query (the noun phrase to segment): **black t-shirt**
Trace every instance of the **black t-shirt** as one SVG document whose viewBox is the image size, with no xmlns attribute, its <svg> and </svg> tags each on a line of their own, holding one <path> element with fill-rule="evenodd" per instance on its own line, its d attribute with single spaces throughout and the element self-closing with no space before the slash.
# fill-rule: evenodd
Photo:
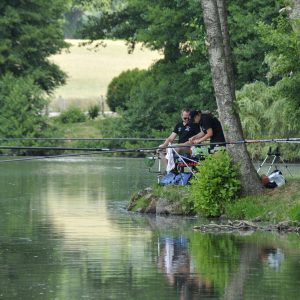
<svg viewBox="0 0 300 300">
<path fill-rule="evenodd" d="M 200 128 L 205 134 L 209 128 L 212 128 L 213 132 L 213 135 L 210 140 L 211 143 L 224 143 L 225 141 L 225 139 L 221 125 L 218 119 L 209 114 L 202 114 L 201 117 L 200 124 Z"/>
<path fill-rule="evenodd" d="M 182 121 L 177 124 L 176 125 L 173 131 L 174 132 L 177 134 L 179 139 L 178 140 L 179 143 L 184 143 L 189 140 L 188 139 L 194 135 L 191 127 L 190 124 L 188 124 L 184 125 Z"/>
</svg>

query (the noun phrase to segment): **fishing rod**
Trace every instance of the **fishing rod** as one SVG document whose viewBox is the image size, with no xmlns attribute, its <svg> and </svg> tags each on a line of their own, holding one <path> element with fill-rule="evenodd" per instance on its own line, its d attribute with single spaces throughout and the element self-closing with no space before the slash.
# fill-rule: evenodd
<svg viewBox="0 0 300 300">
<path fill-rule="evenodd" d="M 87 154 L 114 153 L 147 153 L 151 152 L 155 153 L 159 150 L 170 148 L 176 148 L 180 147 L 187 148 L 191 147 L 193 145 L 187 144 L 181 144 L 179 145 L 171 145 L 163 147 L 140 148 L 124 149 L 97 148 L 73 147 L 43 147 L 21 146 L 1 146 L 0 144 L 0 149 L 7 150 L 46 150 L 69 151 L 92 151 L 82 154 L 72 154 L 52 155 L 40 156 L 36 157 L 22 158 L 7 160 L 0 160 L 0 163 L 5 162 L 11 161 L 30 160 L 46 158 L 66 157 L 71 156 L 75 156 Z M 220 146 L 245 144 L 260 143 L 269 143 L 267 142 L 282 143 L 286 142 L 289 143 L 300 143 L 300 138 L 287 138 L 285 139 L 266 139 L 246 140 L 218 143 L 208 143 L 194 144 L 193 146 L 204 147 L 219 145 Z"/>
<path fill-rule="evenodd" d="M 6 138 L 0 137 L 0 141 L 31 141 L 29 140 L 36 141 L 40 141 L 44 140 L 49 141 L 162 141 L 166 139 L 160 138 L 130 138 L 126 137 L 108 138 L 58 138 L 60 137 L 52 138 Z M 247 139 L 236 141 L 230 141 L 219 143 L 204 143 L 194 145 L 202 147 L 213 145 L 221 145 L 240 144 L 263 143 L 267 143 L 271 142 L 280 143 L 300 143 L 300 137 L 298 138 L 283 138 L 261 139 Z M 15 149 L 10 147 L 22 147 L 20 146 L 0 146 L 1 147 L 8 147 L 6 148 L 0 148 L 1 149 Z M 179 145 L 182 147 L 185 145 Z M 62 148 L 57 150 L 63 150 Z M 167 148 L 166 146 L 162 148 Z M 67 150 L 69 149 L 64 149 Z"/>
<path fill-rule="evenodd" d="M 71 157 L 86 156 L 90 155 L 99 154 L 98 152 L 84 152 L 82 153 L 63 154 L 57 155 L 52 155 L 38 156 L 28 157 L 16 158 L 10 159 L 0 160 L 0 164 L 3 163 L 12 162 L 23 161 L 40 160 L 45 159 L 60 158 Z"/>
<path fill-rule="evenodd" d="M 271 139 L 252 139 L 254 140 L 247 139 L 239 141 L 227 142 L 225 143 L 228 144 L 245 144 L 250 143 L 248 144 L 255 143 L 268 143 L 272 142 L 277 143 L 300 143 L 300 138 L 273 138 Z"/>
<path fill-rule="evenodd" d="M 147 138 L 129 138 L 125 137 L 107 138 L 62 138 L 58 137 L 52 138 L 8 138 L 0 137 L 0 141 L 45 141 L 94 141 L 163 141 L 166 139 L 162 138 L 151 138 L 153 137 Z"/>
<path fill-rule="evenodd" d="M 273 138 L 275 139 L 262 139 L 248 140 L 248 139 L 236 141 L 218 142 L 210 143 L 188 144 L 175 144 L 163 147 L 136 148 L 128 149 L 119 149 L 101 148 L 93 147 L 95 148 L 85 147 L 65 147 L 43 146 L 14 146 L 0 145 L 0 149 L 5 150 L 48 150 L 69 151 L 73 151 L 77 150 L 82 151 L 94 151 L 109 152 L 107 151 L 116 152 L 144 152 L 148 151 L 149 152 L 154 151 L 160 149 L 164 149 L 178 147 L 187 147 L 196 146 L 201 147 L 214 146 L 218 145 L 219 146 L 234 145 L 243 144 L 266 143 L 300 143 L 300 138 L 284 138 L 286 139 L 278 138 L 279 139 Z"/>
</svg>

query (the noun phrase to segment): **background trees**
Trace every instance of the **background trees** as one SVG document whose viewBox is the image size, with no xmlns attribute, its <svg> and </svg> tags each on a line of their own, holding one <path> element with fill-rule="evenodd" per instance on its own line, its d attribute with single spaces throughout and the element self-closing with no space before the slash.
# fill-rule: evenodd
<svg viewBox="0 0 300 300">
<path fill-rule="evenodd" d="M 136 120 L 131 123 L 133 115 L 146 116 L 145 123 L 143 117 L 139 121 L 141 128 L 149 126 L 147 115 L 152 115 L 154 120 L 159 121 L 151 124 L 155 130 L 171 129 L 174 120 L 178 118 L 178 111 L 185 106 L 204 109 L 215 110 L 216 106 L 213 90 L 203 27 L 202 9 L 197 1 L 191 1 L 129 0 L 126 4 L 104 11 L 100 14 L 90 16 L 83 32 L 84 36 L 92 39 L 113 38 L 127 39 L 129 51 L 133 51 L 137 42 L 141 42 L 144 46 L 160 51 L 164 54 L 164 58 L 153 66 L 145 75 L 143 79 L 135 83 L 134 91 L 130 92 L 130 104 L 124 113 L 125 123 L 132 126 L 136 125 Z M 230 42 L 233 50 L 234 74 L 237 88 L 241 88 L 244 84 L 259 80 L 267 83 L 266 74 L 268 67 L 264 62 L 264 53 L 270 49 L 270 45 L 261 40 L 257 32 L 257 25 L 259 21 L 270 25 L 274 17 L 278 15 L 281 1 L 271 0 L 255 0 L 250 2 L 231 0 L 228 3 L 228 25 L 231 38 Z M 160 107 L 160 112 L 156 114 L 154 109 L 150 107 Z"/>
<path fill-rule="evenodd" d="M 64 83 L 65 79 L 65 74 L 54 64 L 50 62 L 49 56 L 58 52 L 67 45 L 63 40 L 62 20 L 63 14 L 66 7 L 66 1 L 60 0 L 47 1 L 41 0 L 12 1 L 4 0 L 0 2 L 0 34 L 1 38 L 0 55 L 0 135 L 4 137 L 37 137 L 46 136 L 50 134 L 45 115 L 45 111 L 47 104 L 44 94 L 49 93 L 58 85 Z"/>
<path fill-rule="evenodd" d="M 0 76 L 8 72 L 12 73 L 16 76 L 22 76 L 31 75 L 40 87 L 47 92 L 51 92 L 56 85 L 64 83 L 64 74 L 59 68 L 48 60 L 49 56 L 58 52 L 67 45 L 63 40 L 62 19 L 63 13 L 66 6 L 66 1 L 61 0 L 47 1 L 40 0 L 28 1 L 15 1 L 3 0 L 0 5 L 0 34 L 1 38 L 0 55 Z"/>
</svg>

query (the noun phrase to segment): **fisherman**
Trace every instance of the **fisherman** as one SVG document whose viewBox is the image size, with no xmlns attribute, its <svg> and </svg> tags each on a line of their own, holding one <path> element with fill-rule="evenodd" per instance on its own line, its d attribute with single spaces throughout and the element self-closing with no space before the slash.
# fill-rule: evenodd
<svg viewBox="0 0 300 300">
<path fill-rule="evenodd" d="M 198 144 L 209 139 L 211 144 L 209 149 L 212 150 L 217 146 L 225 146 L 225 139 L 221 124 L 218 119 L 209 113 L 202 113 L 201 110 L 195 110 L 190 112 L 190 119 L 193 120 L 193 124 L 191 132 L 196 134 L 189 138 L 186 144 Z"/>
<path fill-rule="evenodd" d="M 190 110 L 185 108 L 186 109 L 182 109 L 181 114 L 181 122 L 177 123 L 169 137 L 167 137 L 163 144 L 159 145 L 160 146 L 158 147 L 163 149 L 158 149 L 157 153 L 160 153 L 160 157 L 163 163 L 166 165 L 168 164 L 168 161 L 166 157 L 166 152 L 165 147 L 166 147 L 174 141 L 177 137 L 178 135 L 178 143 L 180 144 L 184 144 L 192 137 L 193 133 L 191 130 L 190 117 L 189 119 Z M 183 147 L 178 149 L 176 149 L 180 152 L 188 152 L 190 148 Z"/>
</svg>

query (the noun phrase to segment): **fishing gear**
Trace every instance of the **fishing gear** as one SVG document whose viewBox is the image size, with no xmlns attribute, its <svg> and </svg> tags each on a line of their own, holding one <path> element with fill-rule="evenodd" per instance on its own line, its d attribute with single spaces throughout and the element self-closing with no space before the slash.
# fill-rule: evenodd
<svg viewBox="0 0 300 300">
<path fill-rule="evenodd" d="M 271 159 L 271 162 L 269 163 L 269 167 L 267 172 L 266 175 L 269 175 L 270 172 L 273 166 L 274 166 L 275 170 L 277 170 L 276 161 L 278 161 L 283 164 L 284 164 L 286 169 L 292 177 L 294 177 L 293 176 L 287 164 L 283 159 L 280 152 L 279 147 L 276 147 L 274 151 L 273 152 L 271 146 L 268 151 L 267 155 L 257 170 L 257 174 L 258 173 L 267 161 L 269 159 Z"/>
<path fill-rule="evenodd" d="M 73 153 L 69 154 L 51 155 L 39 156 L 27 157 L 17 158 L 1 160 L 0 159 L 0 163 L 14 162 L 21 161 L 41 160 L 43 159 L 62 158 L 71 157 L 86 156 L 90 155 L 99 154 L 98 152 L 85 152 L 81 153 Z"/>
<path fill-rule="evenodd" d="M 231 141 L 219 143 L 204 143 L 191 145 L 189 144 L 183 145 L 185 144 L 176 145 L 161 147 L 137 148 L 125 149 L 102 148 L 80 147 L 61 147 L 39 146 L 6 146 L 0 145 L 0 149 L 5 150 L 42 150 L 71 151 L 88 151 L 95 152 L 92 154 L 109 153 L 156 153 L 159 149 L 161 150 L 169 148 L 174 148 L 178 147 L 185 148 L 189 148 L 192 146 L 203 147 L 214 146 L 219 145 L 217 146 L 236 145 L 242 144 L 265 143 L 300 143 L 300 138 L 288 138 L 284 139 L 263 139 L 249 140 Z M 47 158 L 58 157 L 57 155 L 48 155 L 46 156 L 41 156 L 37 158 L 34 158 L 29 160 L 37 159 Z M 9 161 L 14 161 L 18 159 L 13 159 Z M 30 159 L 23 159 L 19 159 L 20 160 L 28 160 Z M 0 163 L 6 161 L 0 160 Z"/>
<path fill-rule="evenodd" d="M 8 138 L 0 137 L 0 141 L 48 141 L 163 141 L 166 139 L 160 138 L 151 138 L 153 137 L 147 138 L 127 138 L 123 137 L 111 138 L 58 138 L 60 137 L 54 138 Z"/>
</svg>

